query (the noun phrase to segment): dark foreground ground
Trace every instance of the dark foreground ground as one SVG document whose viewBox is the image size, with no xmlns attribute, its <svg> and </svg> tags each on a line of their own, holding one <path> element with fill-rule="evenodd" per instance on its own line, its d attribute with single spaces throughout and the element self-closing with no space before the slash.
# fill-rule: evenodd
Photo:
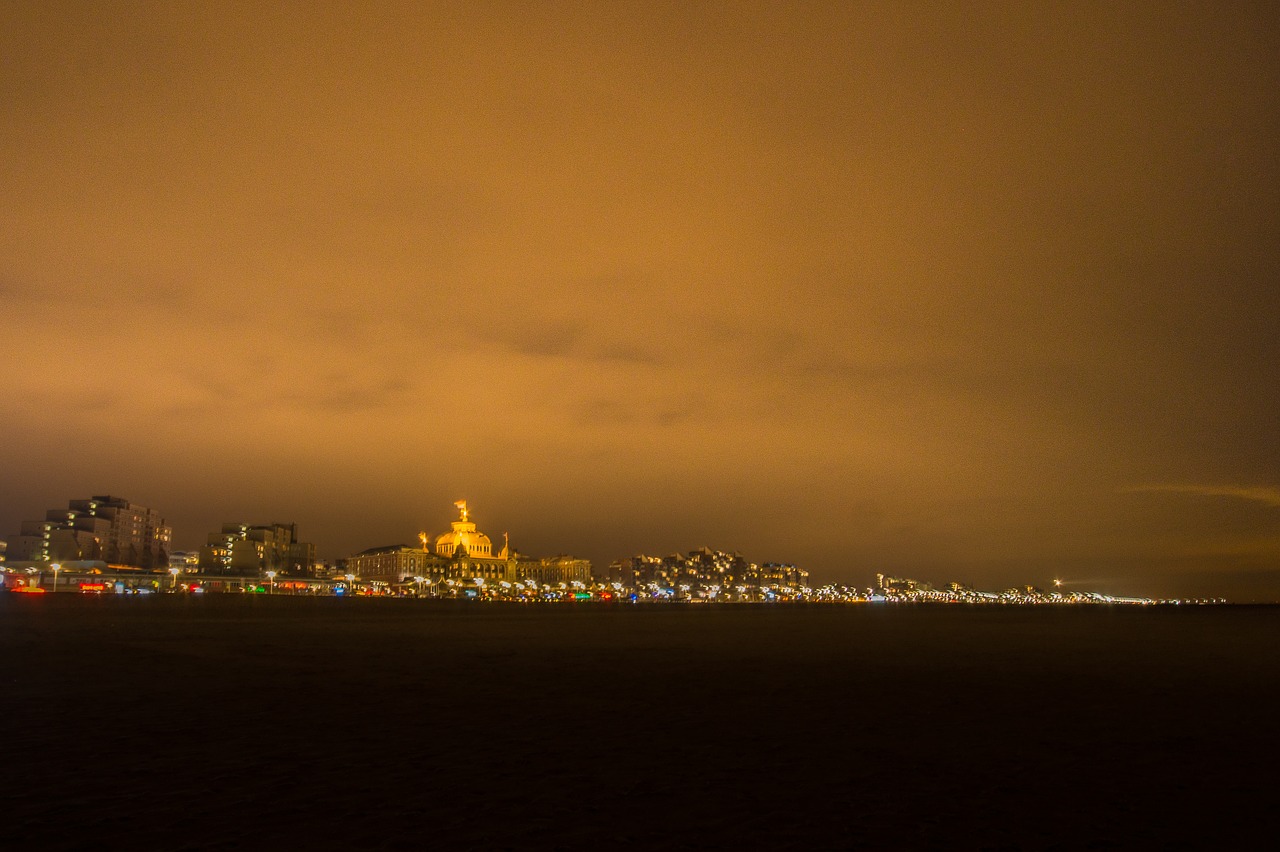
<svg viewBox="0 0 1280 852">
<path fill-rule="evenodd" d="M 0 846 L 7 848 L 790 848 L 1268 848 L 1274 836 L 1280 751 L 1280 608 L 1109 608 L 521 606 L 273 597 L 86 597 L 68 596 L 0 595 L 0 708 L 2 716 Z"/>
</svg>

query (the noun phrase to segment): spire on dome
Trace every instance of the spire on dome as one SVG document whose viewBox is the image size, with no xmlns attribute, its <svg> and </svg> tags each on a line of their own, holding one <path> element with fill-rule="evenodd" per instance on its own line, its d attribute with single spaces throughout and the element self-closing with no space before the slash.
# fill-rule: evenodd
<svg viewBox="0 0 1280 852">
<path fill-rule="evenodd" d="M 492 545 L 488 536 L 476 529 L 476 524 L 469 519 L 469 512 L 466 500 L 460 500 L 453 503 L 460 510 L 460 518 L 451 523 L 452 530 L 442 534 L 435 539 L 434 551 L 439 555 L 448 557 L 458 555 L 460 546 L 464 555 L 475 557 L 492 558 Z"/>
</svg>

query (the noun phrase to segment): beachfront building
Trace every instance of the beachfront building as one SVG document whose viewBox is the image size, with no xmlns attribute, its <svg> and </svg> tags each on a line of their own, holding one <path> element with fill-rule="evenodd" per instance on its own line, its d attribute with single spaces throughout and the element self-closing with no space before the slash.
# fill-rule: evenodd
<svg viewBox="0 0 1280 852">
<path fill-rule="evenodd" d="M 446 577 L 449 561 L 432 553 L 423 547 L 414 547 L 404 544 L 398 544 L 371 548 L 349 557 L 345 562 L 345 571 L 363 580 L 397 583 L 419 577 L 429 578 L 434 582 Z"/>
<path fill-rule="evenodd" d="M 174 551 L 169 554 L 169 566 L 170 570 L 176 569 L 180 572 L 194 572 L 198 571 L 199 563 L 199 551 Z"/>
<path fill-rule="evenodd" d="M 809 572 L 791 563 L 766 562 L 759 566 L 754 577 L 748 572 L 747 581 L 762 587 L 779 587 L 802 588 L 809 585 Z"/>
<path fill-rule="evenodd" d="M 452 522 L 450 530 L 439 535 L 433 543 L 426 531 L 419 534 L 420 548 L 402 544 L 371 548 L 347 558 L 347 571 L 360 579 L 398 583 L 419 576 L 438 581 L 458 580 L 480 578 L 486 581 L 513 581 L 517 579 L 517 558 L 504 536 L 504 546 L 495 554 L 491 538 L 477 529 L 476 523 L 471 520 L 466 501 L 458 501 L 459 518 Z"/>
<path fill-rule="evenodd" d="M 625 585 L 633 587 L 654 584 L 666 588 L 674 588 L 682 585 L 699 586 L 718 585 L 722 587 L 745 582 L 747 577 L 758 573 L 758 567 L 749 563 L 739 554 L 701 548 L 684 554 L 677 553 L 662 557 L 640 555 L 619 561 L 611 571 Z"/>
<path fill-rule="evenodd" d="M 522 581 L 555 587 L 562 583 L 567 584 L 580 583 L 589 584 L 593 581 L 591 561 L 567 555 L 558 555 L 553 557 L 545 557 L 537 560 L 521 559 L 518 564 L 518 576 Z"/>
<path fill-rule="evenodd" d="M 208 535 L 206 545 L 199 551 L 198 568 L 201 573 L 241 576 L 260 575 L 272 570 L 283 576 L 307 577 L 312 575 L 315 562 L 315 544 L 298 540 L 297 525 L 276 523 L 261 525 L 251 525 L 240 523 L 224 523 L 220 531 Z"/>
<path fill-rule="evenodd" d="M 476 524 L 470 520 L 466 500 L 454 503 L 460 514 L 459 518 L 451 523 L 451 529 L 437 537 L 432 547 L 435 554 L 448 560 L 445 579 L 481 578 L 485 580 L 504 581 L 512 582 L 518 579 L 517 558 L 509 546 L 509 540 L 504 532 L 504 546 L 495 554 L 490 537 L 477 529 Z M 425 533 L 420 535 L 425 549 L 428 540 Z"/>
<path fill-rule="evenodd" d="M 504 532 L 502 545 L 496 552 L 491 538 L 477 528 L 465 501 L 457 501 L 454 506 L 459 510 L 459 517 L 451 523 L 451 528 L 433 539 L 425 532 L 419 534 L 420 547 L 401 544 L 370 548 L 346 559 L 346 571 L 363 580 L 397 583 L 420 577 L 436 582 L 482 579 L 487 582 L 537 582 L 541 584 L 569 583 L 575 581 L 590 582 L 591 568 L 589 561 L 565 555 L 540 559 L 524 557 L 511 548 L 508 537 Z"/>
<path fill-rule="evenodd" d="M 793 564 L 770 562 L 760 564 L 747 562 L 740 554 L 723 552 L 703 547 L 684 554 L 678 553 L 663 557 L 640 555 L 616 561 L 609 566 L 609 579 L 629 587 L 655 586 L 674 590 L 684 586 L 695 589 L 743 587 L 755 589 L 805 587 L 808 582 L 808 572 Z"/>
<path fill-rule="evenodd" d="M 23 521 L 20 533 L 7 538 L 9 560 L 38 563 L 100 561 L 115 566 L 164 571 L 168 567 L 172 530 L 157 511 L 114 496 L 105 495 L 69 501 L 67 509 L 49 509 L 43 521 Z"/>
</svg>

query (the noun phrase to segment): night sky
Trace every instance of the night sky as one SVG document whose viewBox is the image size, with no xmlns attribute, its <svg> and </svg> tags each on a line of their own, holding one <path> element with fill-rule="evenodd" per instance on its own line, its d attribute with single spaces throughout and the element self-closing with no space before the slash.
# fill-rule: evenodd
<svg viewBox="0 0 1280 852">
<path fill-rule="evenodd" d="M 464 497 L 481 529 L 529 554 L 572 553 L 595 561 L 708 546 L 808 567 L 815 580 L 868 584 L 876 571 L 999 589 L 1017 582 L 1138 594 L 1280 599 L 1280 13 L 1274 3 L 295 3 L 7 3 L 0 4 L 0 297 L 5 323 L 0 430 L 0 536 L 74 498 L 115 493 L 164 512 L 180 549 L 195 548 L 224 521 L 294 521 L 327 559 L 444 531 Z"/>
</svg>

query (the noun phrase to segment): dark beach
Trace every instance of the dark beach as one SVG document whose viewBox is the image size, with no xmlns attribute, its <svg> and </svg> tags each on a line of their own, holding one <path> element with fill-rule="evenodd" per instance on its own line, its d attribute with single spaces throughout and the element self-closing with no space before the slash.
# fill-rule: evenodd
<svg viewBox="0 0 1280 852">
<path fill-rule="evenodd" d="M 31 597 L 0 594 L 4 799 L 0 838 L 8 848 L 497 848 L 558 847 L 691 848 L 1245 848 L 1269 822 L 1280 742 L 1280 608 L 557 605 L 545 606 L 257 596 Z"/>
</svg>

